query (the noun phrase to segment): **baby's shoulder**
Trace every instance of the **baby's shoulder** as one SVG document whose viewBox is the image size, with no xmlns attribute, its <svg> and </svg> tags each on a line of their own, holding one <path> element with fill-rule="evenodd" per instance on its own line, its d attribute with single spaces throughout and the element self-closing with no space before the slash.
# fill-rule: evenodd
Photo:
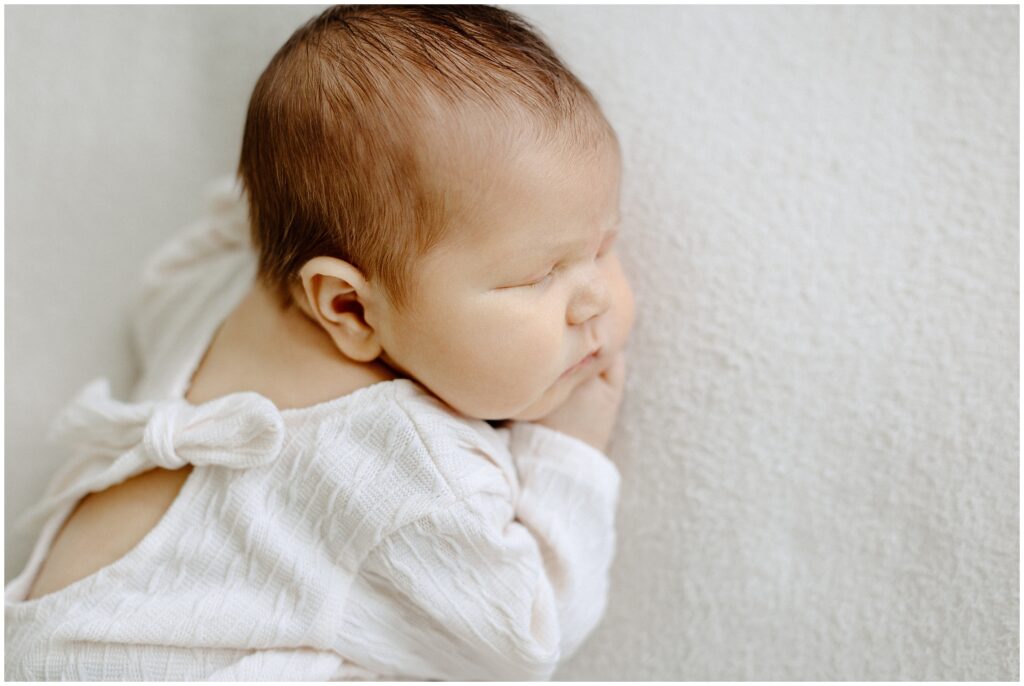
<svg viewBox="0 0 1024 686">
<path fill-rule="evenodd" d="M 371 478 L 398 486 L 400 495 L 456 500 L 484 490 L 509 497 L 517 487 L 516 473 L 505 436 L 485 422 L 459 415 L 415 381 L 402 378 L 376 384 L 353 395 L 353 401 L 334 412 L 329 406 L 315 420 L 314 441 L 318 458 L 332 480 L 344 480 L 347 485 L 364 484 Z"/>
<path fill-rule="evenodd" d="M 289 430 L 299 432 L 288 439 L 285 445 L 304 446 L 300 455 L 289 455 L 286 478 L 276 481 L 292 495 L 284 500 L 298 504 L 305 519 L 316 523 L 318 545 L 326 547 L 331 557 L 354 569 L 373 546 L 407 524 L 452 509 L 469 500 L 485 503 L 486 511 L 509 508 L 517 496 L 518 486 L 515 469 L 499 436 L 485 423 L 458 416 L 410 379 L 394 379 L 359 390 L 345 402 L 323 404 L 315 414 L 285 412 Z"/>
</svg>

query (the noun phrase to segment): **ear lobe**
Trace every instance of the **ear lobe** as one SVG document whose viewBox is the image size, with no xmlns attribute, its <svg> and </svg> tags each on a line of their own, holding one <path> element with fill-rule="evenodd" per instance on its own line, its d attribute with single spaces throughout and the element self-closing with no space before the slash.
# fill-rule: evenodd
<svg viewBox="0 0 1024 686">
<path fill-rule="evenodd" d="M 358 269 L 343 260 L 324 256 L 319 256 L 308 261 L 299 272 L 310 314 L 331 338 L 337 348 L 348 357 L 356 361 L 367 362 L 375 360 L 381 354 L 381 347 L 377 340 L 374 329 L 366 322 L 363 300 L 368 289 L 367 282 Z"/>
</svg>

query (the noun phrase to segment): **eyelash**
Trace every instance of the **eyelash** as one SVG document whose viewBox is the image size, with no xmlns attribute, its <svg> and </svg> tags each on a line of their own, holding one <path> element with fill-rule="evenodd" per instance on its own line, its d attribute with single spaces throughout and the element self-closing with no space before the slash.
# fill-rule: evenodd
<svg viewBox="0 0 1024 686">
<path fill-rule="evenodd" d="M 536 288 L 548 282 L 548 281 L 554 274 L 554 268 L 551 271 L 539 280 L 525 285 L 523 286 L 530 288 Z"/>
<path fill-rule="evenodd" d="M 524 287 L 529 288 L 538 288 L 548 282 L 550 278 L 554 276 L 555 268 L 552 268 L 547 274 L 537 281 L 526 284 L 524 284 Z M 599 252 L 597 255 L 598 258 L 602 257 L 608 253 L 612 249 L 614 242 L 605 248 L 603 252 Z"/>
</svg>

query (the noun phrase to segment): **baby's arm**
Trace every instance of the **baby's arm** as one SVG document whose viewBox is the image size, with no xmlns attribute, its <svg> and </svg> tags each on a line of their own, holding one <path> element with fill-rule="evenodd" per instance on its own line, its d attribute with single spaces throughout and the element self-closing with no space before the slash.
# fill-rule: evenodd
<svg viewBox="0 0 1024 686">
<path fill-rule="evenodd" d="M 517 517 L 541 544 L 549 574 L 553 582 L 561 575 L 561 586 L 556 593 L 559 619 L 562 627 L 562 660 L 573 654 L 603 615 L 608 587 L 607 569 L 614 553 L 614 513 L 618 492 L 619 473 L 603 453 L 610 438 L 620 406 L 625 377 L 624 353 L 618 352 L 605 369 L 576 388 L 567 401 L 536 423 L 516 422 L 510 426 L 510 450 L 515 461 L 522 489 L 516 506 Z M 567 493 L 571 500 L 598 500 L 602 503 L 591 516 L 599 516 L 590 530 L 582 529 L 578 518 L 585 515 L 565 503 Z M 606 565 L 601 573 L 580 562 L 588 559 L 571 548 L 576 536 Z"/>
<path fill-rule="evenodd" d="M 561 659 L 565 660 L 573 654 L 599 622 L 605 611 L 609 581 L 608 575 L 615 548 L 615 512 L 618 500 L 620 477 L 615 465 L 601 452 L 567 435 L 537 424 L 517 422 L 510 427 L 510 448 L 515 461 L 521 488 L 516 505 L 516 520 L 529 531 L 542 553 L 547 578 L 553 587 L 561 636 Z"/>
<path fill-rule="evenodd" d="M 517 422 L 507 434 L 521 479 L 518 494 L 494 464 L 473 476 L 473 493 L 407 524 L 385 537 L 367 557 L 351 590 L 340 628 L 342 656 L 383 674 L 409 674 L 434 680 L 529 680 L 550 678 L 560 661 L 575 651 L 601 618 L 606 604 L 609 568 L 614 549 L 614 519 L 619 483 L 618 470 L 604 455 L 584 443 L 544 427 Z"/>
</svg>

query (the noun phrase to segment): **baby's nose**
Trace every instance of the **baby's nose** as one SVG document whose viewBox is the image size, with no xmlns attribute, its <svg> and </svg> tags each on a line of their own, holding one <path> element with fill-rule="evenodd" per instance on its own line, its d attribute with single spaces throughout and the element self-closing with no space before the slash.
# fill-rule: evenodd
<svg viewBox="0 0 1024 686">
<path fill-rule="evenodd" d="M 568 322 L 574 325 L 583 323 L 606 312 L 611 304 L 610 290 L 605 278 L 601 273 L 595 271 L 590 278 L 586 280 L 574 298 L 568 310 Z"/>
</svg>

